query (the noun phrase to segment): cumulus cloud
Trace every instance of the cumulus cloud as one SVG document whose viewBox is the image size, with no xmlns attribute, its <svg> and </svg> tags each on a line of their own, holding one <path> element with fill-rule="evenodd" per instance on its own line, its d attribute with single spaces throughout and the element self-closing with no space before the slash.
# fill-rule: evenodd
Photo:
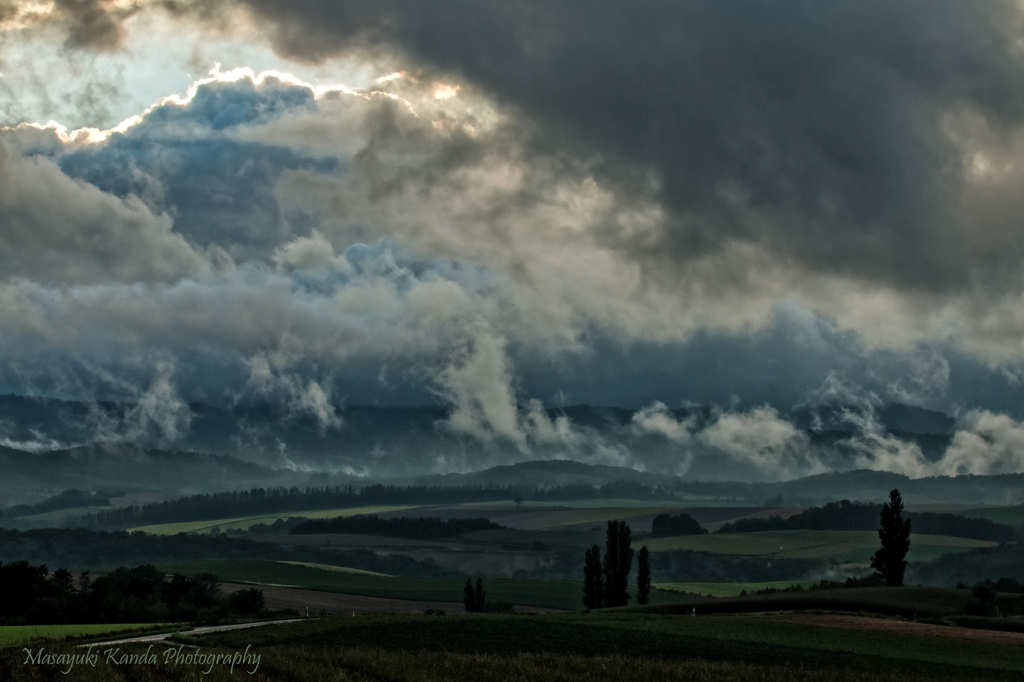
<svg viewBox="0 0 1024 682">
<path fill-rule="evenodd" d="M 662 438 L 678 449 L 677 471 L 687 471 L 694 452 L 786 478 L 836 465 L 781 414 L 795 394 L 826 379 L 811 401 L 821 416 L 829 404 L 856 434 L 845 446 L 850 463 L 919 475 L 935 470 L 916 446 L 887 435 L 874 417 L 883 396 L 917 404 L 955 403 L 964 374 L 1018 370 L 1023 322 L 1016 234 L 1018 158 L 1024 151 L 1024 106 L 1009 94 L 1021 75 L 1020 54 L 1008 48 L 1020 11 L 1009 3 L 940 3 L 940 10 L 843 1 L 834 6 L 664 7 L 629 13 L 600 1 L 584 16 L 551 5 L 527 16 L 508 2 L 420 7 L 251 0 L 237 4 L 260 18 L 280 53 L 311 61 L 340 55 L 402 68 L 363 89 L 305 83 L 284 73 L 214 72 L 180 97 L 169 97 L 115 130 L 7 129 L 0 148 L 0 350 L 30 372 L 44 372 L 52 357 L 115 367 L 121 357 L 167 357 L 224 368 L 226 395 L 271 397 L 316 420 L 323 432 L 344 428 L 339 406 L 352 372 L 404 377 L 439 396 L 451 408 L 442 428 L 487 443 L 507 443 L 524 456 L 554 450 L 629 459 L 531 398 L 556 393 L 644 407 L 628 427 L 633 435 Z M 107 49 L 121 41 L 133 4 L 98 1 L 52 5 L 72 49 Z M 738 394 L 740 405 L 695 421 L 664 406 Z M 872 386 L 858 394 L 838 379 L 843 371 Z M 153 435 L 179 433 L 139 413 Z M 170 405 L 169 380 L 149 386 Z M 971 466 L 965 453 L 948 460 L 950 470 Z M 479 21 L 449 21 L 455 9 Z"/>
<path fill-rule="evenodd" d="M 120 199 L 99 191 L 96 187 L 70 179 L 51 161 L 40 156 L 24 157 L 0 139 L 0 270 L 4 279 L 24 278 L 43 283 L 90 284 L 109 282 L 131 283 L 173 280 L 210 272 L 210 262 L 172 230 L 170 217 L 155 215 L 135 197 Z"/>
</svg>

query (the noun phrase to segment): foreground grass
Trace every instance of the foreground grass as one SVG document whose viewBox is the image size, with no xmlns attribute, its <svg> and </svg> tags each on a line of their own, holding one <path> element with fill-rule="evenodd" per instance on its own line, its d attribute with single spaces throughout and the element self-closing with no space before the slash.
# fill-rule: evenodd
<svg viewBox="0 0 1024 682">
<path fill-rule="evenodd" d="M 293 587 L 352 595 L 423 601 L 462 601 L 465 578 L 416 578 L 388 577 L 359 573 L 346 572 L 278 562 L 242 560 L 224 560 L 160 564 L 159 568 L 168 573 L 178 572 L 189 575 L 201 572 L 214 573 L 221 581 Z M 575 610 L 582 609 L 582 581 L 498 579 L 484 579 L 488 601 L 504 600 L 517 605 L 556 609 Z M 651 596 L 652 604 L 666 604 L 678 601 L 678 595 L 654 591 Z"/>
<path fill-rule="evenodd" d="M 819 581 L 791 581 L 783 581 L 748 583 L 705 582 L 668 583 L 660 583 L 652 585 L 656 590 L 716 597 L 737 597 L 745 590 L 749 595 L 758 590 L 762 590 L 771 588 L 782 589 L 796 585 L 808 587 Z"/>
<path fill-rule="evenodd" d="M 485 616 L 467 615 L 440 617 L 412 616 L 341 617 L 262 628 L 255 631 L 217 633 L 188 639 L 192 644 L 230 648 L 299 647 L 328 650 L 338 647 L 381 648 L 395 652 L 444 651 L 449 653 L 502 655 L 511 653 L 556 654 L 568 656 L 620 656 L 672 660 L 698 659 L 721 662 L 824 669 L 841 668 L 869 673 L 921 673 L 941 677 L 945 675 L 1002 679 L 1008 671 L 1024 671 L 1024 651 L 1020 647 L 873 631 L 846 630 L 792 622 L 773 616 L 721 616 L 691 617 L 597 612 L 590 614 L 566 614 L 543 616 Z"/>
<path fill-rule="evenodd" d="M 713 534 L 644 539 L 644 544 L 653 552 L 684 549 L 723 554 L 815 559 L 832 558 L 841 561 L 868 560 L 878 547 L 877 531 L 768 531 L 770 532 Z M 909 561 L 926 561 L 941 555 L 973 548 L 993 546 L 997 543 L 944 536 L 914 534 L 908 556 Z"/>
<path fill-rule="evenodd" d="M 312 680 L 319 682 L 444 682 L 455 681 L 492 682 L 617 682 L 624 680 L 663 680 L 671 682 L 746 682 L 753 679 L 768 682 L 909 682 L 956 678 L 845 670 L 837 668 L 811 669 L 789 666 L 697 660 L 638 659 L 634 657 L 531 653 L 499 654 L 471 654 L 440 652 L 395 653 L 380 649 L 326 649 L 286 646 L 263 649 L 255 675 L 246 674 L 253 668 L 236 668 L 233 674 L 224 666 L 215 667 L 207 674 L 202 666 L 107 665 L 101 661 L 95 668 L 78 666 L 65 676 L 54 667 L 25 665 L 23 654 L 0 650 L 0 679 L 16 682 L 48 682 L 57 678 L 79 682 L 192 682 L 200 680 L 215 682 L 243 679 L 265 682 Z M 145 647 L 131 646 L 124 651 L 143 652 Z M 215 653 L 235 650 L 209 650 Z"/>
<path fill-rule="evenodd" d="M 154 624 L 134 624 L 80 624 L 46 625 L 0 626 L 0 648 L 16 645 L 31 641 L 45 639 L 62 639 L 68 637 L 81 637 L 95 635 L 116 634 L 142 630 L 154 629 Z"/>
<path fill-rule="evenodd" d="M 173 535 L 179 533 L 203 533 L 218 528 L 222 531 L 244 529 L 260 523 L 271 524 L 277 520 L 292 517 L 302 517 L 314 519 L 344 517 L 365 514 L 374 514 L 420 508 L 416 506 L 364 506 L 362 507 L 339 508 L 324 510 L 307 510 L 199 521 L 148 525 L 131 528 L 130 531 L 141 531 L 158 535 Z"/>
</svg>

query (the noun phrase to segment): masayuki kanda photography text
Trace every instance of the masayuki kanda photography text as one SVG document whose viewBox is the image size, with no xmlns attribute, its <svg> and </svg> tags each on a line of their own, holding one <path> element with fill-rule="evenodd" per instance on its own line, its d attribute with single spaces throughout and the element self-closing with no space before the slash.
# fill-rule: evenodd
<svg viewBox="0 0 1024 682">
<path fill-rule="evenodd" d="M 156 651 L 156 645 L 151 645 L 144 651 L 128 652 L 117 646 L 110 646 L 98 651 L 91 645 L 79 653 L 61 653 L 49 652 L 43 646 L 35 650 L 27 648 L 22 649 L 26 654 L 24 665 L 49 666 L 59 668 L 62 674 L 68 675 L 78 666 L 96 667 L 100 665 L 118 666 L 139 665 L 174 667 L 196 667 L 204 674 L 209 674 L 217 667 L 225 667 L 232 675 L 237 668 L 251 675 L 256 673 L 262 657 L 248 646 L 244 650 L 227 653 L 204 653 L 201 648 L 189 647 L 182 645 L 165 647 Z"/>
</svg>

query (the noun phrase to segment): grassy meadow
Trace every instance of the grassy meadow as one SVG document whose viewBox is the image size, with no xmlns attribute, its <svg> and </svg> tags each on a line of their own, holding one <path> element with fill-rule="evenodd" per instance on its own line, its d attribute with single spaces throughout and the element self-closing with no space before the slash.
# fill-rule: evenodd
<svg viewBox="0 0 1024 682">
<path fill-rule="evenodd" d="M 313 519 L 343 517 L 365 514 L 377 514 L 418 508 L 414 506 L 393 506 L 370 506 L 332 509 L 326 510 L 309 510 L 260 515 L 188 522 L 149 525 L 131 528 L 130 532 L 139 531 L 159 535 L 173 535 L 179 533 L 207 533 L 217 527 L 222 531 L 233 530 L 245 530 L 256 524 L 272 524 L 277 520 L 292 517 L 303 517 Z"/>
<path fill-rule="evenodd" d="M 793 619 L 785 614 L 709 615 L 696 617 L 617 611 L 549 615 L 343 616 L 179 638 L 211 654 L 249 650 L 261 656 L 255 675 L 216 665 L 207 676 L 198 666 L 139 665 L 80 667 L 63 677 L 53 667 L 24 665 L 24 653 L 12 648 L 0 650 L 0 679 L 31 682 L 65 679 L 83 682 L 140 682 L 237 679 L 240 673 L 253 680 L 388 681 L 474 680 L 575 681 L 637 679 L 680 680 L 814 680 L 862 682 L 908 680 L 1017 680 L 1024 671 L 1024 648 L 1018 643 L 822 625 Z M 124 645 L 124 652 L 145 651 L 148 645 Z M 51 651 L 71 651 L 66 644 L 53 643 Z"/>
<path fill-rule="evenodd" d="M 798 585 L 806 588 L 818 581 L 808 581 L 790 580 L 784 581 L 745 583 L 707 582 L 663 583 L 652 584 L 652 587 L 656 590 L 714 597 L 737 597 L 744 591 L 751 595 L 755 591 L 773 588 L 782 589 Z"/>
<path fill-rule="evenodd" d="M 1013 506 L 991 507 L 985 507 L 965 510 L 958 513 L 964 516 L 974 518 L 984 518 L 997 523 L 1007 524 L 1015 527 L 1024 525 L 1024 505 L 1015 505 Z"/>
<path fill-rule="evenodd" d="M 134 623 L 130 624 L 77 624 L 0 626 L 0 648 L 18 645 L 32 641 L 47 639 L 51 640 L 72 637 L 83 637 L 97 635 L 115 634 L 120 635 L 142 630 L 150 630 L 154 628 L 154 624 L 145 624 Z"/>
<path fill-rule="evenodd" d="M 214 573 L 224 582 L 280 586 L 362 596 L 421 601 L 462 601 L 465 578 L 418 578 L 390 577 L 277 562 L 238 560 L 162 563 L 158 567 L 168 573 L 177 572 L 187 574 L 206 572 Z M 517 605 L 566 610 L 582 609 L 582 582 L 575 581 L 485 578 L 484 583 L 489 601 L 503 600 Z M 666 604 L 679 599 L 669 593 L 652 591 L 652 604 Z"/>
<path fill-rule="evenodd" d="M 816 559 L 831 558 L 840 561 L 867 561 L 878 547 L 878 536 L 876 531 L 778 531 L 680 536 L 659 538 L 648 538 L 641 541 L 653 552 L 672 550 L 694 550 L 722 554 Z M 975 548 L 992 546 L 997 543 L 944 536 L 912 534 L 908 561 L 925 561 L 943 554 Z"/>
</svg>

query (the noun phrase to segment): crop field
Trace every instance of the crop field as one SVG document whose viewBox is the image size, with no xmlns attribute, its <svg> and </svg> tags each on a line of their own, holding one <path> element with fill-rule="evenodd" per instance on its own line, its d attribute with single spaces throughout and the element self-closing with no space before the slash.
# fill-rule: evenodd
<svg viewBox="0 0 1024 682">
<path fill-rule="evenodd" d="M 787 557 L 796 558 L 833 558 L 840 561 L 868 560 L 879 545 L 876 531 L 773 531 L 769 532 L 717 534 L 644 539 L 644 543 L 651 552 L 685 549 L 725 554 Z M 907 558 L 911 561 L 925 561 L 943 554 L 975 548 L 992 546 L 997 543 L 953 537 L 915 534 L 911 536 L 911 547 Z"/>
<path fill-rule="evenodd" d="M 335 618 L 270 627 L 247 633 L 218 633 L 196 639 L 196 643 L 220 646 L 302 646 L 312 649 L 342 646 L 412 652 L 424 650 L 469 654 L 552 653 L 567 655 L 655 657 L 669 659 L 697 658 L 735 663 L 767 663 L 785 666 L 819 668 L 836 666 L 861 671 L 965 673 L 973 677 L 997 677 L 1024 671 L 1024 647 L 864 630 L 844 630 L 788 621 L 781 617 L 760 615 L 688 617 L 598 612 L 541 616 L 479 616 L 466 614 L 439 618 L 410 616 Z"/>
<path fill-rule="evenodd" d="M 782 589 L 796 585 L 807 588 L 818 581 L 791 581 L 782 581 L 751 583 L 698 582 L 678 583 L 659 583 L 652 585 L 653 588 L 670 592 L 684 593 L 715 597 L 737 597 L 745 590 L 749 595 L 758 590 L 762 590 L 771 588 Z"/>
<path fill-rule="evenodd" d="M 208 561 L 161 564 L 160 568 L 168 573 L 177 572 L 188 574 L 207 572 L 215 574 L 224 582 L 258 584 L 291 587 L 373 597 L 427 601 L 461 601 L 465 580 L 460 578 L 394 578 L 334 571 L 276 562 L 238 560 L 234 561 Z M 567 610 L 582 609 L 582 584 L 578 581 L 501 579 L 485 579 L 484 584 L 489 601 L 504 600 L 518 605 Z M 677 596 L 669 593 L 652 591 L 652 604 L 667 604 L 678 600 Z"/>
<path fill-rule="evenodd" d="M 581 682 L 630 679 L 746 681 L 909 682 L 928 680 L 1017 680 L 1024 671 L 1024 636 L 1006 634 L 1007 640 L 929 635 L 927 626 L 890 631 L 856 628 L 838 629 L 773 614 L 682 616 L 610 610 L 586 614 L 518 615 L 462 614 L 439 617 L 407 615 L 329 617 L 266 627 L 181 637 L 182 641 L 214 654 L 250 650 L 261 657 L 257 671 L 249 679 L 264 681 L 311 679 L 333 682 L 356 680 L 471 680 L 488 682 L 502 680 Z M 140 682 L 238 679 L 226 666 L 214 666 L 208 675 L 194 666 L 130 665 L 79 667 L 66 677 L 51 667 L 24 665 L 24 653 L 10 647 L 0 652 L 0 680 L 35 682 L 64 679 L 80 682 Z M 124 645 L 125 652 L 143 652 L 148 645 Z M 49 648 L 57 653 L 72 650 L 67 644 L 55 643 Z M 907 591 L 911 600 L 929 595 Z"/>
<path fill-rule="evenodd" d="M 997 523 L 1001 523 L 1016 526 L 1024 525 L 1024 505 L 1016 505 L 1014 506 L 992 507 L 986 507 L 969 509 L 959 512 L 964 516 L 978 518 L 985 518 Z"/>
<path fill-rule="evenodd" d="M 392 577 L 386 574 L 365 570 L 330 565 L 307 562 L 283 561 L 279 561 L 275 563 L 280 563 L 288 565 L 300 566 L 322 570 L 381 577 Z"/>
<path fill-rule="evenodd" d="M 352 516 L 360 514 L 377 514 L 385 512 L 400 511 L 417 508 L 413 506 L 366 506 L 360 507 L 323 510 L 308 510 L 222 519 L 150 525 L 132 528 L 131 531 L 140 531 L 160 535 L 173 535 L 179 533 L 202 533 L 217 528 L 223 531 L 241 529 L 243 530 L 260 523 L 271 524 L 277 520 L 300 516 L 313 519 Z"/>
<path fill-rule="evenodd" d="M 153 624 L 77 624 L 0 626 L 0 648 L 17 645 L 30 641 L 46 639 L 63 639 L 67 637 L 74 637 L 120 633 L 154 628 Z"/>
<path fill-rule="evenodd" d="M 635 608 L 648 612 L 689 614 L 695 605 L 698 613 L 743 613 L 777 611 L 823 610 L 872 613 L 908 617 L 945 618 L 964 614 L 971 597 L 971 590 L 933 587 L 907 586 L 900 588 L 875 587 L 827 589 L 712 599 L 678 594 L 678 604 L 656 605 Z M 1001 603 L 1020 605 L 1024 598 L 1019 595 L 1000 595 Z"/>
</svg>

